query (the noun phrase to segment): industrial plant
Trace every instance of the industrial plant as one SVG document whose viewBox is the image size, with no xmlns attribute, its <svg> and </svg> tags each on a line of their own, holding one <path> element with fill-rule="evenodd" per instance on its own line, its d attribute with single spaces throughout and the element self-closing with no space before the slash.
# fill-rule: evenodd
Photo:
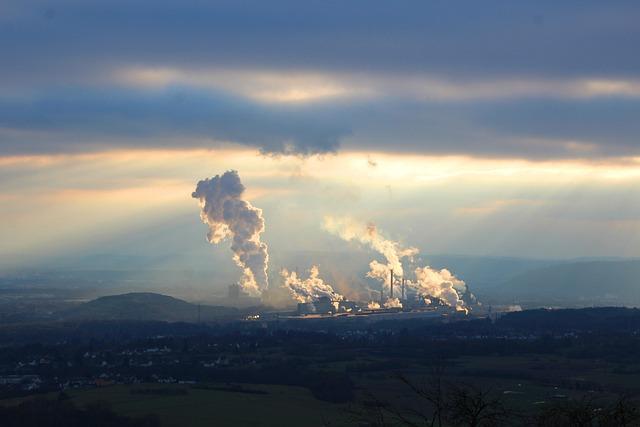
<svg viewBox="0 0 640 427">
<path fill-rule="evenodd" d="M 404 277 L 399 278 L 394 276 L 393 269 L 390 273 L 390 283 L 388 297 L 384 292 L 384 286 L 377 292 L 373 291 L 372 294 L 377 294 L 378 299 L 365 304 L 361 304 L 344 298 L 340 299 L 332 299 L 327 296 L 318 297 L 311 301 L 297 303 L 296 317 L 307 317 L 311 318 L 352 315 L 361 316 L 387 314 L 406 314 L 411 313 L 415 316 L 421 313 L 430 316 L 447 316 L 453 314 L 469 314 L 472 306 L 480 308 L 472 294 L 466 293 L 470 299 L 465 310 L 461 310 L 447 305 L 445 301 L 433 296 L 425 298 L 412 291 L 408 296 L 407 287 L 407 281 Z M 399 286 L 400 294 L 396 297 L 398 290 L 395 289 Z"/>
<path fill-rule="evenodd" d="M 322 279 L 318 265 L 312 265 L 306 278 L 299 276 L 297 271 L 280 270 L 281 284 L 269 283 L 269 260 L 268 245 L 260 240 L 265 229 L 265 221 L 261 210 L 244 199 L 245 188 L 237 171 L 228 171 L 223 174 L 199 181 L 192 197 L 198 199 L 201 208 L 200 217 L 208 227 L 207 240 L 214 245 L 228 239 L 232 241 L 233 260 L 242 271 L 242 276 L 238 283 L 228 287 L 228 302 L 235 306 L 254 301 L 255 305 L 270 304 L 264 297 L 272 293 L 284 293 L 275 305 L 285 307 L 297 303 L 296 317 L 362 316 L 366 315 L 420 313 L 432 315 L 468 314 L 473 305 L 479 306 L 464 282 L 445 268 L 438 270 L 419 263 L 419 250 L 414 247 L 408 247 L 383 235 L 374 223 L 358 221 L 348 217 L 325 217 L 323 226 L 325 230 L 346 242 L 364 246 L 384 257 L 384 263 L 375 259 L 370 262 L 366 277 L 378 282 L 381 286 L 368 289 L 371 297 L 367 302 L 351 301 Z"/>
</svg>

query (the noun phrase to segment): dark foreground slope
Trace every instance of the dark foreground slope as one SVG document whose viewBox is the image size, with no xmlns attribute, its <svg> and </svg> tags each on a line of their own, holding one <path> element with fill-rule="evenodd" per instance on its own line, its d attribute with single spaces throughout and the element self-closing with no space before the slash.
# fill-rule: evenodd
<svg viewBox="0 0 640 427">
<path fill-rule="evenodd" d="M 382 409 L 391 408 L 390 412 L 417 409 L 433 410 L 431 406 L 411 394 L 418 390 L 406 384 L 424 384 L 438 374 L 447 391 L 441 396 L 454 404 L 462 397 L 489 399 L 508 410 L 506 425 L 624 425 L 604 423 L 599 424 L 538 422 L 536 418 L 552 414 L 557 418 L 557 410 L 573 410 L 575 405 L 588 405 L 582 413 L 603 414 L 623 396 L 640 397 L 640 310 L 614 307 L 564 310 L 533 310 L 506 314 L 500 317 L 444 321 L 429 319 L 364 319 L 362 315 L 349 318 L 285 319 L 209 323 L 118 321 L 62 321 L 43 324 L 0 325 L 0 406 L 14 405 L 36 393 L 52 399 L 70 399 L 81 411 L 89 402 L 110 401 L 115 413 L 132 418 L 153 413 L 163 426 L 204 425 L 300 426 L 379 425 L 356 418 L 340 424 L 344 408 L 356 408 L 346 416 L 379 415 Z M 455 413 L 447 412 L 451 425 L 483 425 L 456 422 Z M 24 410 L 33 413 L 39 408 L 28 407 Z M 400 422 L 386 425 L 407 425 Z"/>
</svg>

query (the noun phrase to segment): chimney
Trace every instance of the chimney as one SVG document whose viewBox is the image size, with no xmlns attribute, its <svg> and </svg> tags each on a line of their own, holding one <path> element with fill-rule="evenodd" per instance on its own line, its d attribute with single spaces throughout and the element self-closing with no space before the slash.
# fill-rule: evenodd
<svg viewBox="0 0 640 427">
<path fill-rule="evenodd" d="M 390 274 L 390 298 L 393 299 L 393 292 L 394 280 L 394 276 L 393 269 L 391 269 Z"/>
<path fill-rule="evenodd" d="M 402 277 L 401 284 L 402 288 L 401 289 L 401 300 L 404 301 L 405 301 L 405 279 L 406 278 Z"/>
<path fill-rule="evenodd" d="M 384 299 L 383 292 L 384 290 L 383 283 L 380 291 L 380 305 L 382 309 L 384 303 Z"/>
</svg>

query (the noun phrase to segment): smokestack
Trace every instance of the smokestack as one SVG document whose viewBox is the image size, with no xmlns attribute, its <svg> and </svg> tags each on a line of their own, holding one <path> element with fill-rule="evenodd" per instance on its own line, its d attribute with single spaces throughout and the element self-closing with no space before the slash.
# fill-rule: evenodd
<svg viewBox="0 0 640 427">
<path fill-rule="evenodd" d="M 384 284 L 382 284 L 380 292 L 380 306 L 382 307 L 384 303 L 384 298 L 383 294 L 384 288 Z"/>
<path fill-rule="evenodd" d="M 406 278 L 402 277 L 401 286 L 401 300 L 404 301 L 405 301 L 405 279 Z"/>
<path fill-rule="evenodd" d="M 390 271 L 390 298 L 393 299 L 393 295 L 394 277 L 394 273 L 392 268 Z"/>
</svg>

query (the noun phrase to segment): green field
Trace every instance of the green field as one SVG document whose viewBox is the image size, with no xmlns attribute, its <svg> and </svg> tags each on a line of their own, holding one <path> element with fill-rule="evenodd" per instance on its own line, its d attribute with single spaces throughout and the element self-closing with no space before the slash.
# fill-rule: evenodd
<svg viewBox="0 0 640 427">
<path fill-rule="evenodd" d="M 355 400 L 349 404 L 334 404 L 319 400 L 306 388 L 290 386 L 255 384 L 232 385 L 219 383 L 193 385 L 185 384 L 156 384 L 118 385 L 87 389 L 72 389 L 65 392 L 77 406 L 82 407 L 90 403 L 103 402 L 116 412 L 126 416 L 139 417 L 151 414 L 157 416 L 163 426 L 298 426 L 351 425 L 347 409 L 356 407 L 367 411 L 367 405 L 374 399 L 403 407 L 426 405 L 410 389 L 398 379 L 398 372 L 417 385 L 430 375 L 432 361 L 409 357 L 381 357 L 377 355 L 352 355 L 351 359 L 314 360 L 317 369 L 327 372 L 348 372 L 355 385 Z M 532 414 L 545 407 L 570 399 L 594 398 L 599 402 L 613 402 L 619 394 L 637 397 L 640 392 L 640 367 L 633 364 L 613 363 L 595 359 L 571 359 L 556 355 L 522 355 L 518 356 L 470 356 L 447 360 L 444 381 L 456 384 L 470 384 L 484 390 L 489 390 L 510 408 L 522 414 Z M 10 405 L 18 403 L 25 398 L 1 400 L 0 405 Z M 50 393 L 49 398 L 57 398 L 59 393 Z"/>
<path fill-rule="evenodd" d="M 225 384 L 212 384 L 211 387 L 219 387 L 223 390 L 202 389 L 187 385 L 171 384 L 142 384 L 133 386 L 118 385 L 89 389 L 65 391 L 76 405 L 81 406 L 96 402 L 104 402 L 115 411 L 127 416 L 138 417 L 153 414 L 159 418 L 161 425 L 166 427 L 201 426 L 276 426 L 280 427 L 322 426 L 325 419 L 333 423 L 344 417 L 342 406 L 319 401 L 306 389 L 297 387 L 266 385 L 243 385 L 242 391 L 233 391 Z M 18 403 L 21 399 L 13 399 L 3 404 Z M 56 398 L 58 394 L 51 394 L 50 398 Z"/>
</svg>

